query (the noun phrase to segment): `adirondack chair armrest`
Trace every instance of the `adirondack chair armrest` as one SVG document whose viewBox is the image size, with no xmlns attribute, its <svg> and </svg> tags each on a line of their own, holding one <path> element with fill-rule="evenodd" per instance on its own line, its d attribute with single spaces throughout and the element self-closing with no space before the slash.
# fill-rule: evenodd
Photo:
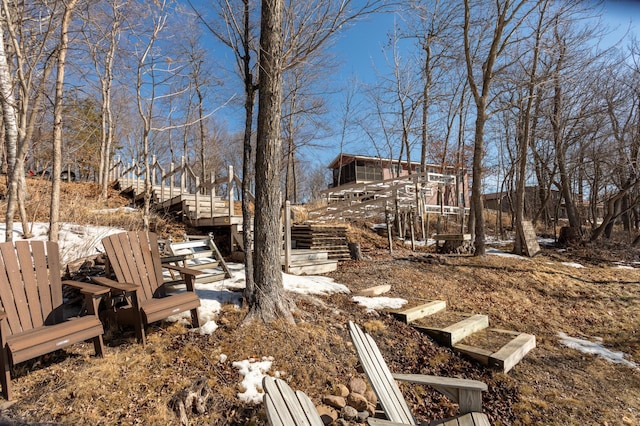
<svg viewBox="0 0 640 426">
<path fill-rule="evenodd" d="M 75 281 L 66 280 L 61 282 L 63 285 L 67 285 L 79 289 L 81 293 L 86 294 L 93 296 L 101 296 L 109 292 L 110 290 L 109 288 L 104 286 L 87 283 Z"/>
<path fill-rule="evenodd" d="M 482 412 L 482 392 L 488 389 L 487 385 L 480 381 L 447 377 L 436 376 L 417 374 L 392 374 L 394 379 L 400 381 L 404 381 L 417 384 L 429 385 L 453 401 L 458 403 L 461 414 L 466 414 L 472 412 Z"/>
<path fill-rule="evenodd" d="M 190 275 L 194 277 L 203 274 L 203 272 L 195 269 L 189 268 L 173 265 L 167 264 L 163 264 L 162 267 L 165 268 L 178 272 L 185 275 Z"/>
<path fill-rule="evenodd" d="M 96 284 L 107 287 L 110 289 L 116 290 L 124 292 L 134 292 L 138 290 L 140 286 L 130 283 L 121 283 L 110 279 L 105 277 L 92 277 L 92 279 Z"/>
<path fill-rule="evenodd" d="M 458 389 L 463 389 L 473 391 L 486 391 L 488 388 L 486 384 L 480 381 L 475 380 L 463 379 L 448 377 L 417 374 L 405 374 L 393 373 L 392 375 L 395 380 L 419 384 L 430 385 L 436 387 L 442 387 Z"/>
</svg>

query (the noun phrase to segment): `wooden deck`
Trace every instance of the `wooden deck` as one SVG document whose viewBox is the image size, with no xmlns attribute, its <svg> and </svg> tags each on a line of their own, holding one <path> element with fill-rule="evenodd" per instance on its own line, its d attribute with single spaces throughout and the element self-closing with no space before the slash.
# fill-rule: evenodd
<svg viewBox="0 0 640 426">
<path fill-rule="evenodd" d="M 233 199 L 241 180 L 234 175 L 232 166 L 228 167 L 228 175 L 216 178 L 211 176 L 207 182 L 202 183 L 200 179 L 183 160 L 180 166 L 172 164 L 167 168 L 162 167 L 153 159 L 151 170 L 151 207 L 157 211 L 170 215 L 193 228 L 202 229 L 204 235 L 216 229 L 229 236 L 228 247 L 231 253 L 243 249 L 243 218 L 236 205 L 240 201 Z M 348 259 L 349 253 L 346 241 L 346 227 L 317 227 L 293 226 L 289 223 L 285 223 L 285 230 L 293 228 L 294 247 L 300 250 L 283 260 L 283 267 L 286 272 L 296 274 L 320 274 L 336 270 L 338 261 Z M 136 204 L 144 200 L 145 188 L 143 168 L 135 164 L 121 170 L 117 166 L 113 171 L 113 179 L 117 180 L 122 192 L 127 194 Z M 285 232 L 285 240 L 290 243 L 285 245 L 285 254 L 291 247 L 292 232 Z M 225 247 L 225 240 L 217 240 L 221 247 Z M 286 218 L 290 218 L 290 214 L 282 214 Z M 255 201 L 250 194 L 250 201 Z"/>
</svg>

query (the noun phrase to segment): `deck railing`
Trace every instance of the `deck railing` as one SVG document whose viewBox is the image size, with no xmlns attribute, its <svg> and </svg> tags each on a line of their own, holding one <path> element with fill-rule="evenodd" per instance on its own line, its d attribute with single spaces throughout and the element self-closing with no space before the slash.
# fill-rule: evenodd
<svg viewBox="0 0 640 426">
<path fill-rule="evenodd" d="M 234 174 L 233 166 L 229 165 L 227 169 L 227 175 L 216 177 L 212 171 L 203 181 L 182 156 L 180 163 L 171 162 L 168 167 L 163 167 L 157 159 L 153 157 L 148 168 L 134 160 L 127 164 L 118 159 L 110 169 L 110 181 L 118 180 L 122 189 L 131 188 L 138 194 L 144 193 L 145 175 L 148 169 L 150 174 L 151 189 L 154 194 L 156 202 L 163 203 L 180 195 L 193 195 L 195 202 L 195 218 L 201 218 L 205 215 L 202 209 L 201 202 L 206 200 L 211 204 L 210 217 L 220 217 L 215 208 L 216 203 L 224 202 L 226 207 L 226 216 L 230 218 L 235 215 L 235 192 L 241 193 L 241 179 Z M 226 199 L 218 195 L 223 193 L 222 187 L 226 187 Z M 251 201 L 253 201 L 253 195 L 249 194 Z"/>
</svg>

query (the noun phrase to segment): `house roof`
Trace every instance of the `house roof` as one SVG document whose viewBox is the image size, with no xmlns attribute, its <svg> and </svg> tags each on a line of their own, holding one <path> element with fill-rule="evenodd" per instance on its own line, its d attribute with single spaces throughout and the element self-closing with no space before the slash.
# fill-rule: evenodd
<svg viewBox="0 0 640 426">
<path fill-rule="evenodd" d="M 338 167 L 342 156 L 342 165 L 348 164 L 354 161 L 359 160 L 367 161 L 372 162 L 383 162 L 395 164 L 398 163 L 396 159 L 385 158 L 379 157 L 362 155 L 354 154 L 343 153 L 337 155 L 335 159 L 329 164 L 328 169 L 334 169 Z M 416 166 L 420 165 L 420 161 L 411 161 L 411 165 Z M 438 167 L 440 165 L 433 164 L 427 164 L 427 166 Z M 401 163 L 406 166 L 408 164 L 406 160 L 402 160 Z"/>
</svg>

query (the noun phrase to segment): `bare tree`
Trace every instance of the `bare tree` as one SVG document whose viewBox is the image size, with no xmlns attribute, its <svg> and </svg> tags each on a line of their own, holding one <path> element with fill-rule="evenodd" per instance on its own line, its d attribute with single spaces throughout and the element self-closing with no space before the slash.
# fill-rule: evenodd
<svg viewBox="0 0 640 426">
<path fill-rule="evenodd" d="M 256 204 L 255 227 L 255 268 L 254 273 L 255 293 L 249 297 L 250 304 L 247 318 L 259 318 L 267 322 L 280 316 L 293 323 L 291 304 L 284 294 L 280 261 L 280 251 L 282 236 L 280 230 L 280 211 L 282 202 L 279 189 L 280 179 L 281 133 L 280 129 L 282 94 L 283 50 L 282 24 L 283 14 L 283 0 L 263 0 L 261 15 L 259 95 L 256 158 Z"/>
<path fill-rule="evenodd" d="M 34 132 L 41 113 L 41 102 L 55 62 L 55 56 L 52 51 L 51 40 L 59 18 L 55 10 L 39 5 L 17 3 L 7 0 L 2 0 L 2 24 L 8 38 L 5 45 L 5 53 L 12 72 L 11 81 L 15 91 L 12 97 L 3 101 L 13 103 L 16 116 L 18 138 L 16 147 L 12 145 L 13 139 L 7 139 L 8 187 L 6 221 L 6 241 L 13 240 L 13 222 L 16 208 L 20 211 L 24 237 L 31 237 L 24 203 L 27 195 L 25 177 L 25 158 L 34 136 Z"/>
<path fill-rule="evenodd" d="M 98 182 L 101 187 L 101 197 L 106 200 L 114 139 L 115 125 L 112 107 L 112 96 L 114 80 L 114 68 L 124 17 L 121 10 L 123 6 L 122 0 L 109 0 L 102 4 L 88 4 L 90 13 L 92 5 L 97 8 L 95 19 L 88 22 L 88 27 L 83 32 L 85 43 L 93 63 L 95 72 L 99 81 L 101 97 L 101 119 L 100 148 L 100 159 L 98 175 Z"/>
<path fill-rule="evenodd" d="M 62 171 L 61 160 L 62 154 L 63 106 L 64 83 L 65 73 L 66 59 L 69 41 L 68 34 L 69 27 L 73 10 L 79 0 L 68 0 L 68 2 L 64 2 L 64 9 L 61 21 L 60 30 L 60 39 L 57 50 L 57 59 L 54 110 L 53 146 L 52 184 L 50 210 L 50 224 L 48 236 L 50 241 L 58 242 L 59 226 L 60 176 Z"/>
<path fill-rule="evenodd" d="M 472 39 L 471 0 L 464 0 L 464 22 L 463 29 L 464 51 L 467 68 L 467 77 L 476 108 L 473 161 L 472 173 L 473 177 L 471 203 L 475 221 L 474 225 L 475 235 L 474 243 L 476 256 L 485 255 L 485 226 L 482 195 L 482 161 L 484 154 L 484 138 L 485 126 L 489 115 L 488 110 L 492 84 L 495 76 L 497 60 L 509 44 L 516 30 L 530 11 L 521 10 L 529 2 L 525 0 L 504 0 L 496 1 L 488 20 L 483 19 L 481 8 L 486 8 L 486 3 L 479 2 L 474 9 L 476 20 L 472 23 L 476 26 L 478 43 L 486 43 L 486 48 L 483 52 L 482 64 L 480 72 L 475 68 L 479 58 L 478 46 L 472 47 Z M 486 36 L 478 30 L 486 22 L 491 22 L 490 35 Z"/>
<path fill-rule="evenodd" d="M 157 9 L 150 5 L 150 11 L 151 27 L 149 32 L 145 35 L 139 33 L 141 49 L 138 53 L 136 60 L 136 96 L 138 113 L 143 125 L 141 137 L 142 159 L 144 167 L 144 187 L 143 230 L 149 230 L 150 222 L 150 210 L 151 188 L 149 144 L 153 125 L 155 103 L 159 95 L 156 93 L 158 82 L 158 64 L 153 50 L 155 44 L 158 40 L 160 32 L 164 29 L 167 21 L 167 1 L 156 3 Z"/>
<path fill-rule="evenodd" d="M 524 99 L 520 101 L 521 108 L 518 118 L 517 138 L 516 175 L 516 187 L 514 208 L 515 214 L 515 224 L 516 234 L 513 253 L 522 254 L 525 246 L 524 231 L 523 227 L 525 204 L 525 193 L 527 154 L 533 137 L 532 126 L 534 108 L 535 93 L 540 80 L 538 73 L 541 46 L 543 33 L 546 25 L 546 13 L 549 1 L 542 1 L 538 7 L 537 24 L 534 29 L 533 55 L 529 66 Z"/>
</svg>

